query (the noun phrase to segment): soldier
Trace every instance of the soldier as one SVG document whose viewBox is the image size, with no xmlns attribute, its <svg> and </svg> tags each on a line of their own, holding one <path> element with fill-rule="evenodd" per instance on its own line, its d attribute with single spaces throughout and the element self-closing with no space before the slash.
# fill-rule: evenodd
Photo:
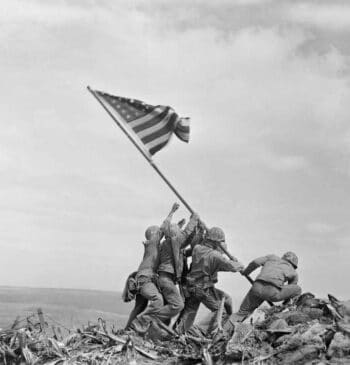
<svg viewBox="0 0 350 365">
<path fill-rule="evenodd" d="M 130 315 L 126 325 L 126 329 L 130 327 L 141 334 L 146 332 L 151 320 L 155 318 L 160 310 L 164 305 L 163 297 L 158 288 L 158 278 L 157 271 L 160 260 L 160 241 L 163 235 L 162 229 L 157 226 L 151 226 L 145 231 L 146 242 L 144 242 L 144 254 L 143 259 L 138 269 L 138 271 L 130 275 L 127 281 L 127 285 L 123 295 L 125 301 L 130 301 L 127 295 L 128 292 L 132 292 L 135 299 L 135 305 Z M 168 216 L 165 220 L 162 227 L 170 222 L 174 213 L 178 208 L 179 204 L 174 204 Z M 176 226 L 180 228 L 186 222 L 182 219 Z"/>
<path fill-rule="evenodd" d="M 150 226 L 145 233 L 146 240 L 144 243 L 144 255 L 135 277 L 136 286 L 137 290 L 135 306 L 130 315 L 126 328 L 130 327 L 141 333 L 146 331 L 151 318 L 148 316 L 156 314 L 163 305 L 163 298 L 157 287 L 156 272 L 159 260 L 159 248 L 162 235 L 160 227 L 156 226 Z M 141 315 L 138 314 L 143 311 Z"/>
<path fill-rule="evenodd" d="M 176 284 L 180 282 L 183 268 L 183 249 L 187 246 L 189 238 L 197 225 L 199 218 L 197 214 L 193 214 L 184 230 L 181 230 L 178 224 L 171 224 L 172 216 L 179 207 L 178 203 L 175 203 L 171 212 L 168 217 L 164 222 L 161 228 L 165 235 L 165 239 L 161 246 L 160 253 L 160 260 L 158 269 L 159 281 L 158 281 L 160 289 L 166 303 L 161 310 L 157 313 L 157 317 L 163 322 L 167 322 L 173 317 L 180 313 L 184 306 L 184 303 Z"/>
<path fill-rule="evenodd" d="M 232 261 L 225 258 L 222 253 L 220 246 L 225 243 L 225 236 L 223 230 L 217 227 L 209 229 L 202 243 L 195 246 L 192 253 L 192 263 L 190 272 L 187 277 L 187 288 L 189 296 L 186 299 L 185 307 L 176 325 L 176 329 L 179 333 L 183 333 L 190 329 L 194 321 L 201 302 L 212 312 L 217 312 L 220 306 L 221 299 L 225 297 L 225 310 L 231 314 L 231 301 L 229 295 L 220 290 L 215 288 L 215 284 L 218 280 L 217 277 L 219 271 L 241 272 L 245 267 L 237 260 Z"/>
<path fill-rule="evenodd" d="M 244 275 L 248 275 L 260 266 L 262 268 L 253 285 L 240 306 L 239 311 L 235 314 L 233 316 L 240 320 L 244 320 L 249 315 L 266 300 L 271 302 L 286 301 L 301 294 L 301 288 L 297 285 L 298 281 L 298 275 L 296 271 L 298 264 L 298 258 L 294 252 L 286 252 L 281 258 L 275 255 L 269 255 L 255 259 L 247 267 L 242 273 Z M 288 285 L 284 285 L 287 281 Z"/>
</svg>

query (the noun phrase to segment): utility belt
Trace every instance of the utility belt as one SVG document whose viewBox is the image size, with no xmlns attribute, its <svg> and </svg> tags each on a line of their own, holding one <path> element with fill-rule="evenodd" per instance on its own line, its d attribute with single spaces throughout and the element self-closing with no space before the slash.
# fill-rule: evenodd
<svg viewBox="0 0 350 365">
<path fill-rule="evenodd" d="M 173 281 L 175 283 L 177 282 L 176 275 L 174 273 L 170 273 L 165 271 L 159 271 L 158 274 L 159 277 L 164 276 L 162 277 L 166 277 Z"/>
<path fill-rule="evenodd" d="M 191 277 L 187 277 L 187 285 L 189 289 L 190 290 L 195 287 L 200 287 L 204 289 L 211 287 L 214 287 L 215 281 L 212 277 L 208 275 L 204 275 L 196 278 Z"/>
<path fill-rule="evenodd" d="M 266 281 L 261 279 L 257 279 L 257 280 L 254 281 L 260 283 L 267 285 L 273 286 L 273 287 L 278 289 L 279 290 L 283 289 L 279 286 L 271 282 Z"/>
<path fill-rule="evenodd" d="M 137 293 L 139 293 L 143 285 L 144 285 L 150 282 L 154 283 L 157 287 L 158 285 L 158 275 L 154 273 L 153 275 L 141 275 L 136 277 L 136 287 Z"/>
</svg>

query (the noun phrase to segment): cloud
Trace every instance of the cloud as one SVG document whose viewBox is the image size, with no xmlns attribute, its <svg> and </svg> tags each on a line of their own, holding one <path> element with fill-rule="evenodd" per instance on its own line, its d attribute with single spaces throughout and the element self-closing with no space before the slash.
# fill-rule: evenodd
<svg viewBox="0 0 350 365">
<path fill-rule="evenodd" d="M 261 155 L 259 156 L 263 164 L 272 169 L 278 171 L 295 171 L 302 170 L 308 167 L 309 164 L 305 157 L 301 156 L 283 156 L 270 154 L 266 153 L 265 155 Z"/>
<path fill-rule="evenodd" d="M 312 222 L 307 224 L 306 228 L 309 233 L 317 235 L 323 235 L 332 234 L 338 231 L 339 229 L 340 228 L 335 225 L 323 222 Z"/>
<path fill-rule="evenodd" d="M 2 203 L 0 217 L 7 225 L 0 234 L 3 242 L 14 242 L 6 246 L 8 257 L 15 257 L 25 248 L 27 253 L 45 246 L 46 266 L 53 266 L 71 254 L 71 266 L 83 273 L 86 280 L 76 278 L 76 285 L 87 286 L 92 276 L 81 263 L 86 256 L 95 270 L 94 282 L 101 288 L 115 288 L 115 280 L 134 268 L 142 254 L 140 244 L 145 226 L 161 222 L 175 198 L 84 88 L 87 84 L 109 92 L 141 99 L 150 103 L 172 105 L 180 115 L 188 115 L 192 118 L 191 143 L 186 145 L 174 141 L 154 159 L 165 174 L 208 223 L 221 225 L 234 243 L 235 253 L 247 262 L 257 254 L 303 247 L 301 251 L 306 262 L 312 255 L 314 236 L 331 229 L 323 224 L 348 225 L 349 180 L 335 171 L 348 167 L 349 155 L 349 68 L 348 57 L 336 46 L 326 48 L 324 52 L 310 45 L 315 39 L 315 33 L 303 24 L 289 21 L 279 1 L 244 3 L 238 0 L 234 2 L 120 2 L 16 2 L 8 10 L 6 28 L 13 22 L 12 32 L 1 33 L 0 77 L 6 88 L 2 101 L 0 139 L 3 156 L 0 184 Z M 32 256 L 22 270 L 42 270 Z M 70 286 L 69 269 L 60 279 L 63 285 Z M 107 266 L 114 269 L 106 280 L 103 268 Z M 309 227 L 310 235 L 305 235 L 305 222 L 311 222 Z M 327 255 L 329 248 L 325 243 L 321 254 Z M 17 284 L 25 279 L 17 273 Z M 189 215 L 183 208 L 179 217 Z M 326 213 L 317 219 L 319 211 Z"/>
<path fill-rule="evenodd" d="M 317 27 L 334 31 L 349 31 L 350 23 L 350 7 L 348 3 L 344 2 L 341 4 L 333 4 L 329 2 L 325 4 L 307 3 L 293 4 L 289 10 L 289 19 L 294 23 L 314 26 Z"/>
<path fill-rule="evenodd" d="M 93 16 L 87 8 L 72 4 L 69 7 L 64 1 L 54 1 L 30 0 L 28 1 L 14 0 L 12 1 L 6 1 L 6 6 L 1 7 L 0 17 L 2 25 L 7 24 L 20 24 L 24 22 L 32 23 L 33 26 L 38 23 L 53 26 L 61 25 L 65 23 L 81 21 L 84 21 Z"/>
</svg>

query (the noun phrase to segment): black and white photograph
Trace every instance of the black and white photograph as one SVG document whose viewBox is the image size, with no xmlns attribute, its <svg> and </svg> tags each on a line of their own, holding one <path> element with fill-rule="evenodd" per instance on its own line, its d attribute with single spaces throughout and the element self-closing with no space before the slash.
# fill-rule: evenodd
<svg viewBox="0 0 350 365">
<path fill-rule="evenodd" d="M 0 272 L 0 365 L 115 365 L 155 365 L 226 364 L 263 365 L 300 364 L 317 365 L 350 364 L 350 0 L 1 0 L 0 5 Z"/>
</svg>

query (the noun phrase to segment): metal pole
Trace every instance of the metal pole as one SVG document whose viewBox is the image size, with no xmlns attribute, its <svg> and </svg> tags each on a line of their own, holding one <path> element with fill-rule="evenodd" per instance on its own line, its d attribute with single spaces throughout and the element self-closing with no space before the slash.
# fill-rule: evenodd
<svg viewBox="0 0 350 365">
<path fill-rule="evenodd" d="M 171 183 L 159 169 L 150 156 L 143 150 L 135 139 L 130 135 L 128 130 L 118 120 L 104 104 L 100 99 L 93 89 L 87 86 L 88 91 L 93 95 L 103 108 L 118 126 L 143 156 L 168 186 L 185 206 L 191 214 L 194 212 L 192 208 Z M 225 254 L 232 260 L 234 259 L 225 248 L 221 247 Z M 246 276 L 247 280 L 253 283 L 253 280 L 248 276 Z"/>
<path fill-rule="evenodd" d="M 140 146 L 134 138 L 130 135 L 128 130 L 118 120 L 104 104 L 94 90 L 87 86 L 88 91 L 92 94 L 104 109 L 119 127 L 128 138 L 145 158 L 148 162 L 163 180 L 179 199 L 189 211 L 192 215 L 193 211 L 191 207 L 171 183 L 164 175 L 159 169 L 152 159 Z"/>
<path fill-rule="evenodd" d="M 93 95 L 103 108 L 128 138 L 153 168 L 168 186 L 185 206 L 192 215 L 194 211 L 192 208 L 171 183 L 159 169 L 150 156 L 143 150 L 135 139 L 130 135 L 128 130 L 118 120 L 104 104 L 100 99 L 93 89 L 87 86 L 88 91 Z M 227 256 L 232 260 L 234 260 L 232 256 L 225 248 L 221 246 L 222 249 Z M 253 280 L 249 276 L 245 276 L 250 283 L 253 284 Z M 269 302 L 269 304 L 273 306 L 273 303 Z"/>
</svg>

